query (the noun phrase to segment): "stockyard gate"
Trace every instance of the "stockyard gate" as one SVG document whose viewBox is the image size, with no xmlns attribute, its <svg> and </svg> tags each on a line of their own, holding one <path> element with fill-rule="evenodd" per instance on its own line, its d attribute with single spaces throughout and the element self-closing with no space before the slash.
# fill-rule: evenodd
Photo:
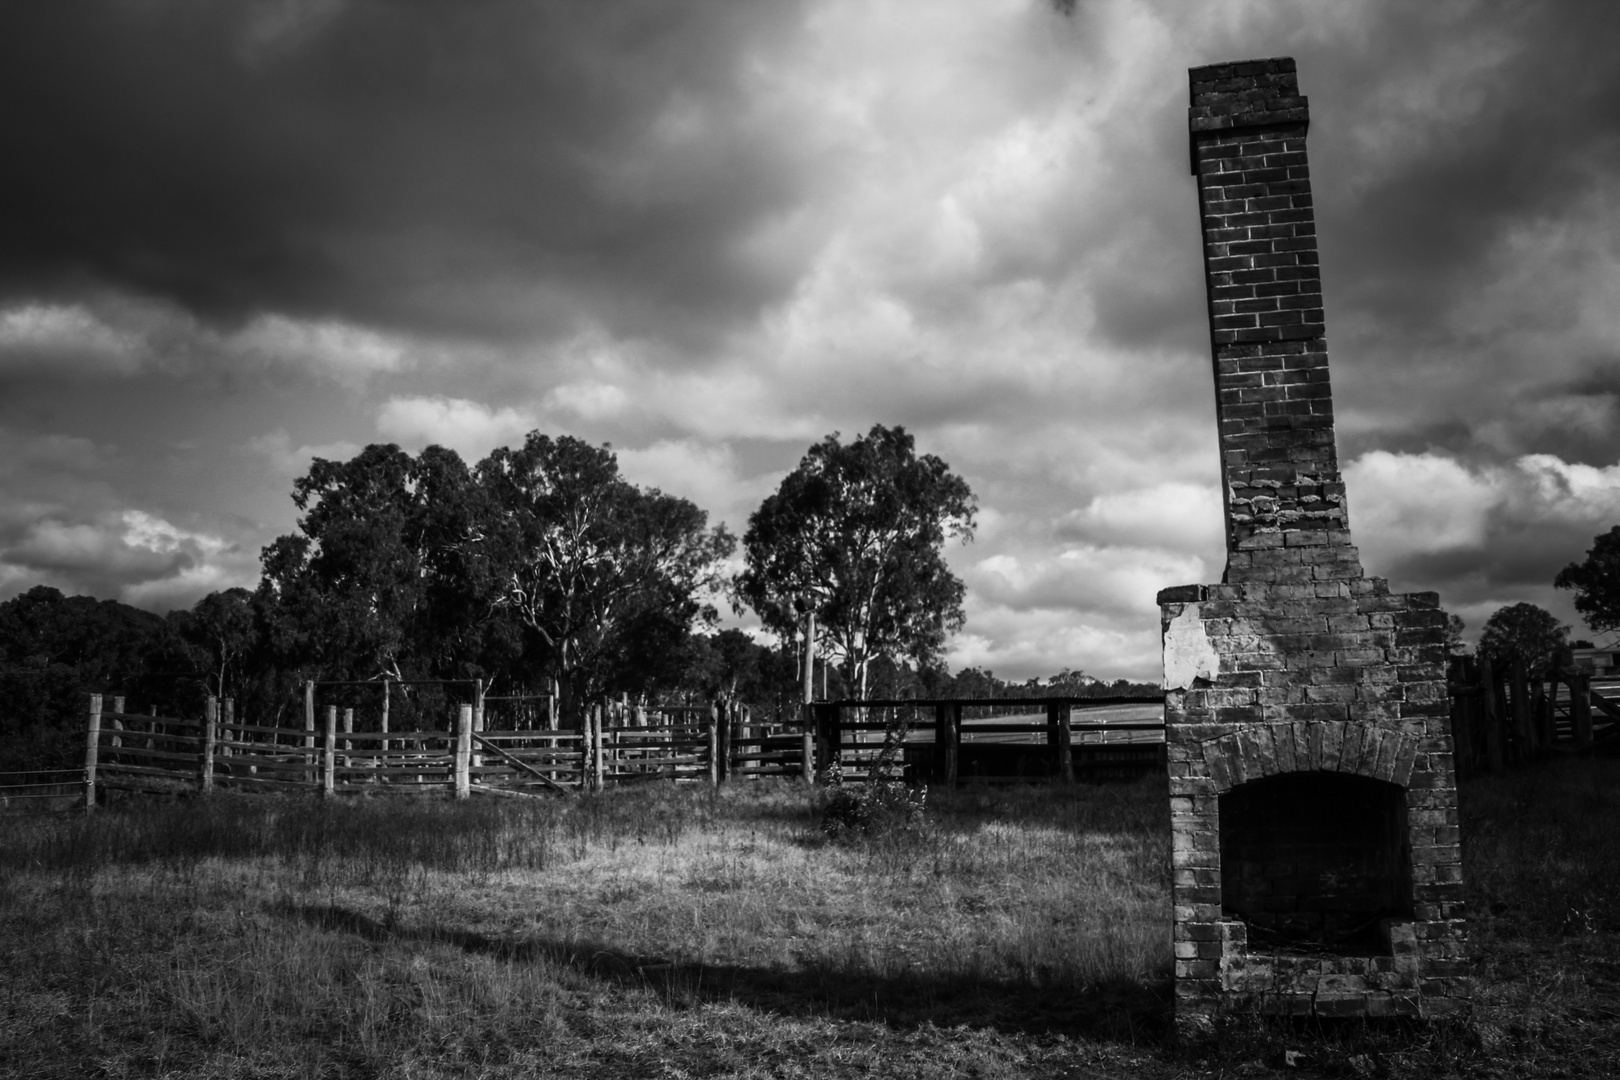
<svg viewBox="0 0 1620 1080">
<path fill-rule="evenodd" d="M 845 779 L 864 779 L 887 744 L 906 781 L 922 784 L 1079 782 L 1132 779 L 1166 770 L 1162 697 L 1089 698 L 848 700 L 810 703 L 798 716 L 769 715 L 744 703 L 722 700 L 701 704 L 638 704 L 621 699 L 591 703 L 578 730 L 560 730 L 553 697 L 485 695 L 480 682 L 310 682 L 304 688 L 301 725 L 238 724 L 233 701 L 209 699 L 200 717 L 129 706 L 123 697 L 91 695 L 86 703 L 85 763 L 77 770 L 0 773 L 0 809 L 59 810 L 142 794 L 170 795 L 214 791 L 484 795 L 518 798 L 591 791 L 655 780 L 711 784 L 771 777 L 812 779 L 836 762 Z M 1488 658 L 1454 657 L 1448 685 L 1458 770 L 1465 777 L 1548 756 L 1620 755 L 1620 677 L 1557 668 L 1542 680 L 1529 677 L 1521 664 L 1492 664 Z M 427 685 L 452 702 L 434 714 L 415 706 L 411 693 Z"/>
</svg>

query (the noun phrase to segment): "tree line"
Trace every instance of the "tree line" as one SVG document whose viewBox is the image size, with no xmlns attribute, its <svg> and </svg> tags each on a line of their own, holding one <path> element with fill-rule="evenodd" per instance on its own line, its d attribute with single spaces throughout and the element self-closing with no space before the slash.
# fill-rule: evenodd
<svg viewBox="0 0 1620 1080">
<path fill-rule="evenodd" d="M 835 433 L 816 443 L 749 520 L 736 573 L 737 539 L 689 500 L 634 485 L 622 476 L 611 447 L 537 432 L 470 465 L 452 450 L 432 445 L 415 456 L 392 444 L 372 444 L 347 461 L 317 459 L 292 487 L 298 526 L 263 549 L 258 587 L 226 589 L 164 616 L 39 585 L 0 607 L 0 770 L 72 763 L 84 692 L 112 693 L 193 716 L 207 695 L 233 699 L 244 723 L 285 723 L 297 715 L 303 680 L 483 680 L 492 694 L 556 695 L 564 724 L 576 722 L 586 702 L 605 696 L 691 702 L 726 694 L 765 707 L 789 708 L 799 700 L 807 615 L 815 618 L 816 692 L 835 697 L 990 697 L 1109 691 L 1074 672 L 1014 685 L 976 668 L 952 676 L 941 660 L 947 636 L 962 624 L 963 585 L 944 562 L 945 544 L 972 539 L 976 501 L 968 485 L 935 455 L 919 454 L 904 428 L 879 425 L 847 443 Z M 722 604 L 755 612 L 776 644 L 717 626 Z M 425 706 L 443 693 L 419 691 Z"/>
</svg>

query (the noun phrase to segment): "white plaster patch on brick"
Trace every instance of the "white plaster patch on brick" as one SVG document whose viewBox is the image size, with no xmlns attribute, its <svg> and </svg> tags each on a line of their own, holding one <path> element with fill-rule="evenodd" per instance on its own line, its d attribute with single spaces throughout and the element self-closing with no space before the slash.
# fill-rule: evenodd
<svg viewBox="0 0 1620 1080">
<path fill-rule="evenodd" d="M 1189 689 L 1199 677 L 1212 682 L 1219 669 L 1219 657 L 1205 630 L 1200 614 L 1201 604 L 1187 603 L 1180 614 L 1173 617 L 1166 628 L 1163 637 L 1164 675 L 1164 690 Z"/>
</svg>

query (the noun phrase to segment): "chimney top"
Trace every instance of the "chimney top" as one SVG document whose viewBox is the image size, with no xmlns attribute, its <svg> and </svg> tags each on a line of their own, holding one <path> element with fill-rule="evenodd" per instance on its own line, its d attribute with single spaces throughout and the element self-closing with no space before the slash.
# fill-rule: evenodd
<svg viewBox="0 0 1620 1080">
<path fill-rule="evenodd" d="M 1189 69 L 1190 89 L 1189 123 L 1191 132 L 1209 132 L 1264 125 L 1308 123 L 1308 99 L 1299 94 L 1295 61 L 1290 56 L 1213 64 Z"/>
</svg>

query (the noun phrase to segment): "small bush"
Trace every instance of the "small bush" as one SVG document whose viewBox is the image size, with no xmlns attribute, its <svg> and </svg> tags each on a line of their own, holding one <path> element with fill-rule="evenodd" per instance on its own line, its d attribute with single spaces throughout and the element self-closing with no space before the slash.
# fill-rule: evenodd
<svg viewBox="0 0 1620 1080">
<path fill-rule="evenodd" d="M 824 772 L 827 794 L 821 810 L 820 828 L 832 840 L 889 835 L 920 830 L 924 822 L 926 787 L 912 788 L 896 777 L 877 769 L 864 782 L 846 783 L 840 767 L 834 764 Z"/>
</svg>

